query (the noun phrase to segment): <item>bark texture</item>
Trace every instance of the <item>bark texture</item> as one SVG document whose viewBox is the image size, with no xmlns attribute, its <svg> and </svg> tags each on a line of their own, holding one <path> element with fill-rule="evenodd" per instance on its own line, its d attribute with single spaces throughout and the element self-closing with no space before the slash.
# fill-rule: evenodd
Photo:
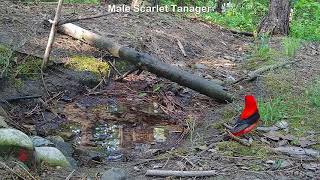
<svg viewBox="0 0 320 180">
<path fill-rule="evenodd" d="M 289 31 L 289 23 L 290 9 L 290 4 L 289 0 L 270 0 L 269 8 L 269 12 L 268 13 L 262 20 L 260 24 L 257 29 L 258 33 L 274 34 L 274 35 L 278 34 L 279 35 L 288 35 Z"/>
</svg>

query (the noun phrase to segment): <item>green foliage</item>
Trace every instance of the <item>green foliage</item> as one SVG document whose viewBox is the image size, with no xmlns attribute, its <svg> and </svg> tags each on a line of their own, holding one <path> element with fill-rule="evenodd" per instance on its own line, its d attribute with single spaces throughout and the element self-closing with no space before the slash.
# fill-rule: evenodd
<svg viewBox="0 0 320 180">
<path fill-rule="evenodd" d="M 253 58 L 255 58 L 259 60 L 265 61 L 270 60 L 272 56 L 272 52 L 270 47 L 269 45 L 270 37 L 266 35 L 262 35 L 256 38 L 255 43 L 253 54 Z"/>
<path fill-rule="evenodd" d="M 98 4 L 101 2 L 98 0 L 64 0 L 64 3 L 81 3 L 94 4 Z"/>
<path fill-rule="evenodd" d="M 307 90 L 307 94 L 312 104 L 318 108 L 320 108 L 320 79 L 317 79 L 314 83 L 312 87 L 311 85 L 311 88 Z"/>
<path fill-rule="evenodd" d="M 291 58 L 295 57 L 296 54 L 298 49 L 299 49 L 300 45 L 300 40 L 295 38 L 287 37 L 283 39 L 282 44 L 284 49 L 284 53 L 287 57 Z"/>
<path fill-rule="evenodd" d="M 101 2 L 98 0 L 64 0 L 64 3 L 79 3 L 94 4 L 98 4 Z M 22 2 L 57 2 L 57 0 L 22 0 Z"/>
<path fill-rule="evenodd" d="M 290 27 L 291 29 L 291 36 L 307 40 L 319 41 L 320 39 L 320 2 L 317 0 L 297 0 L 293 5 L 293 15 Z"/>
<path fill-rule="evenodd" d="M 13 51 L 9 50 L 11 49 L 5 46 L 0 44 L 0 78 L 6 76 L 9 69 L 10 63 L 11 60 L 13 55 Z"/>
<path fill-rule="evenodd" d="M 208 21 L 216 23 L 226 27 L 247 31 L 255 32 L 255 31 L 261 20 L 266 14 L 268 10 L 269 0 L 244 0 L 242 1 L 233 1 L 226 7 L 224 12 L 221 14 L 214 12 L 206 13 L 201 15 L 201 17 Z M 320 2 L 317 0 L 293 0 L 292 3 L 293 13 L 291 14 L 290 31 L 290 36 L 300 39 L 320 41 Z M 210 6 L 214 7 L 216 5 L 214 1 L 196 1 L 196 5 L 206 6 Z M 178 4 L 179 0 L 163 0 L 160 2 L 164 5 Z M 184 1 L 184 5 L 195 5 L 190 1 Z"/>
<path fill-rule="evenodd" d="M 214 12 L 204 14 L 204 18 L 209 21 L 211 21 L 220 24 L 224 26 L 233 28 L 234 29 L 238 29 L 246 31 L 255 31 L 256 27 L 256 26 L 267 11 L 268 9 L 268 1 L 266 0 L 243 0 L 242 2 L 237 4 L 235 3 L 231 4 L 231 7 L 227 8 L 226 11 L 221 14 Z"/>
<path fill-rule="evenodd" d="M 38 58 L 34 58 L 30 57 L 32 58 L 26 58 L 25 62 L 22 63 L 17 65 L 15 69 L 16 78 L 17 77 L 23 77 L 34 78 L 38 78 L 41 72 L 41 68 L 42 60 Z"/>
<path fill-rule="evenodd" d="M 265 125 L 272 125 L 277 122 L 283 120 L 287 120 L 290 125 L 290 130 L 292 134 L 299 135 L 303 135 L 306 131 L 311 130 L 315 130 L 319 127 L 320 119 L 318 118 L 320 115 L 320 78 L 306 87 L 300 87 L 302 92 L 298 92 L 295 92 L 292 83 L 292 78 L 295 78 L 286 73 L 281 73 L 277 75 L 272 74 L 266 75 L 263 80 L 266 86 L 265 87 L 273 93 L 267 98 L 259 99 L 259 109 L 261 116 L 261 118 Z"/>
</svg>

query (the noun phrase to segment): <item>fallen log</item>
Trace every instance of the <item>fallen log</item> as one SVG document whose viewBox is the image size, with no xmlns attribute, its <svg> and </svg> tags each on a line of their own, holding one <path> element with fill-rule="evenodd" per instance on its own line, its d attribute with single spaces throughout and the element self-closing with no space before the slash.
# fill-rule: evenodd
<svg viewBox="0 0 320 180">
<path fill-rule="evenodd" d="M 154 176 L 167 177 L 171 176 L 182 177 L 201 177 L 212 176 L 216 176 L 217 174 L 217 172 L 213 170 L 207 171 L 181 171 L 163 170 L 147 170 L 146 174 L 144 175 L 149 176 Z"/>
<path fill-rule="evenodd" d="M 251 81 L 255 79 L 262 74 L 268 71 L 274 70 L 275 69 L 280 68 L 287 65 L 296 63 L 297 62 L 302 61 L 300 60 L 296 60 L 294 61 L 287 61 L 276 64 L 263 67 L 249 73 L 248 74 L 247 81 Z"/>
<path fill-rule="evenodd" d="M 155 57 L 149 55 L 145 53 L 141 53 L 131 48 L 123 47 L 112 41 L 102 36 L 84 29 L 71 23 L 67 23 L 62 25 L 58 27 L 58 32 L 63 34 L 68 35 L 74 38 L 82 41 L 99 49 L 109 51 L 113 56 L 118 57 L 125 60 L 130 62 L 140 69 L 148 71 L 157 75 L 165 78 L 194 90 L 200 93 L 216 99 L 223 102 L 231 102 L 233 99 L 232 95 L 231 95 L 224 90 L 223 87 L 213 82 L 197 76 L 185 71 L 179 69 L 175 67 L 168 64 L 164 63 Z"/>
<path fill-rule="evenodd" d="M 297 60 L 293 61 L 287 61 L 272 65 L 265 66 L 253 71 L 249 72 L 247 75 L 240 78 L 234 81 L 229 83 L 228 85 L 231 85 L 236 84 L 243 81 L 252 81 L 259 77 L 260 76 L 264 73 L 268 71 L 270 71 L 283 67 L 287 65 L 296 63 L 297 62 L 302 61 L 300 60 Z"/>
</svg>

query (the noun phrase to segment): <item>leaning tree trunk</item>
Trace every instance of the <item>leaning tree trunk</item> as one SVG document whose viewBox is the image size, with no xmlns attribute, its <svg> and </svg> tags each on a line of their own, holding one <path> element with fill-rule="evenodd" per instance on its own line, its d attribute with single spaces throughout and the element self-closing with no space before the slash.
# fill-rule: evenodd
<svg viewBox="0 0 320 180">
<path fill-rule="evenodd" d="M 290 8 L 290 4 L 289 0 L 270 0 L 269 8 L 269 12 L 268 13 L 262 20 L 260 24 L 257 29 L 258 33 L 275 34 L 284 35 L 288 35 L 289 31 L 289 22 Z"/>
<path fill-rule="evenodd" d="M 216 3 L 216 5 L 215 12 L 220 13 L 222 13 L 222 10 L 223 0 L 217 0 Z"/>
</svg>

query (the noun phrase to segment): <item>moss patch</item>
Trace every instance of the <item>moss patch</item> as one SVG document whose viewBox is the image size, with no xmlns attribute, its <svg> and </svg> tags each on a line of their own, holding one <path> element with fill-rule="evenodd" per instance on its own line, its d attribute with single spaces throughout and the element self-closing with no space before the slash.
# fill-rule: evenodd
<svg viewBox="0 0 320 180">
<path fill-rule="evenodd" d="M 69 61 L 66 66 L 69 68 L 71 68 L 78 71 L 89 71 L 93 73 L 98 76 L 103 76 L 107 75 L 110 70 L 110 68 L 109 64 L 93 57 L 83 56 L 77 56 L 69 58 Z"/>
<path fill-rule="evenodd" d="M 17 65 L 15 69 L 16 78 L 17 77 L 25 77 L 33 79 L 39 78 L 41 73 L 41 69 L 42 59 L 31 57 L 27 58 L 26 58 L 25 62 L 22 63 Z"/>
<path fill-rule="evenodd" d="M 221 152 L 226 155 L 231 156 L 252 156 L 264 158 L 271 154 L 271 153 L 264 145 L 254 142 L 251 146 L 251 147 L 244 146 L 236 142 L 230 141 L 223 141 L 225 142 L 221 142 L 216 145 L 217 150 Z"/>
</svg>

